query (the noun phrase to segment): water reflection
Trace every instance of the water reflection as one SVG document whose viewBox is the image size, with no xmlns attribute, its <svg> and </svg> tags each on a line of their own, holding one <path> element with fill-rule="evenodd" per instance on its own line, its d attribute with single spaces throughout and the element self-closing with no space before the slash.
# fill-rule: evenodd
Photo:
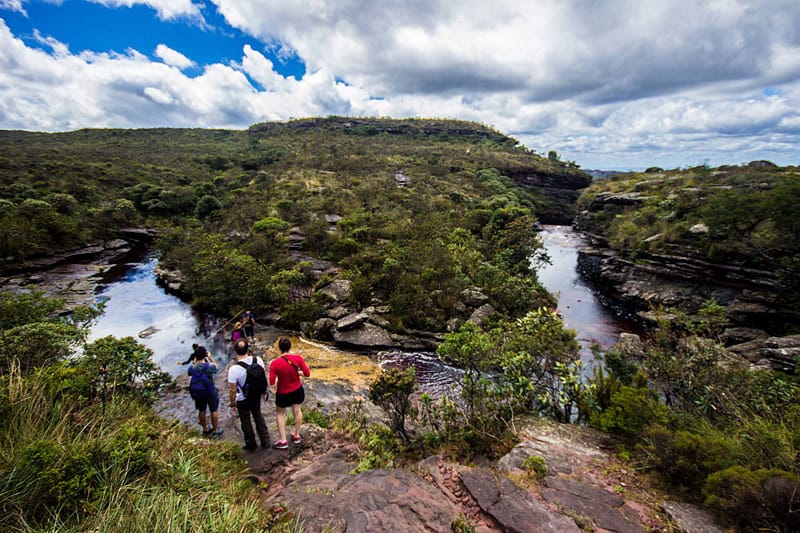
<svg viewBox="0 0 800 533">
<path fill-rule="evenodd" d="M 201 314 L 175 296 L 168 294 L 156 284 L 154 270 L 158 257 L 143 250 L 137 250 L 127 256 L 100 275 L 101 288 L 97 295 L 98 301 L 105 301 L 105 312 L 92 326 L 89 339 L 93 340 L 110 335 L 120 338 L 128 336 L 133 337 L 153 351 L 153 360 L 166 371 L 175 376 L 184 372 L 185 368 L 174 364 L 186 359 L 191 351 L 191 345 L 195 342 L 205 345 L 219 361 L 227 360 L 227 346 L 223 335 L 215 335 L 218 321 L 213 317 Z"/>
<path fill-rule="evenodd" d="M 566 326 L 577 331 L 577 339 L 581 346 L 580 355 L 587 372 L 594 364 L 594 359 L 591 349 L 592 343 L 596 343 L 606 350 L 617 341 L 620 332 L 628 332 L 635 331 L 633 325 L 617 317 L 603 306 L 594 292 L 583 280 L 577 272 L 578 249 L 583 245 L 584 237 L 569 226 L 544 225 L 540 235 L 553 263 L 539 268 L 537 275 L 543 286 L 558 297 L 558 308 Z"/>
</svg>

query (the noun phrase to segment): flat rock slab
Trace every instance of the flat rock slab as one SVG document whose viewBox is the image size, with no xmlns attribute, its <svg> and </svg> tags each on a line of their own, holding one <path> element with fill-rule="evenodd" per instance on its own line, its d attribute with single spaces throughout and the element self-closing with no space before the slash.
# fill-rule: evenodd
<svg viewBox="0 0 800 533">
<path fill-rule="evenodd" d="M 549 476 L 544 479 L 545 488 L 541 491 L 542 497 L 548 502 L 568 511 L 582 516 L 589 520 L 596 526 L 605 530 L 620 533 L 646 533 L 642 525 L 631 520 L 623 513 L 624 499 L 601 488 L 576 481 L 553 476 Z"/>
<path fill-rule="evenodd" d="M 381 531 L 412 532 L 450 532 L 452 522 L 460 513 L 458 506 L 442 496 L 441 492 L 421 478 L 405 470 L 373 470 L 356 474 L 349 473 L 356 465 L 356 456 L 353 451 L 342 448 L 333 448 L 325 454 L 315 456 L 313 461 L 293 472 L 285 472 L 279 490 L 269 495 L 269 501 L 284 503 L 299 515 L 304 531 L 339 531 L 358 532 Z"/>
<path fill-rule="evenodd" d="M 461 481 L 467 492 L 474 498 L 481 510 L 493 518 L 503 531 L 515 533 L 537 532 L 542 533 L 577 533 L 581 531 L 572 519 L 551 509 L 534 498 L 528 493 L 503 476 L 497 476 L 490 470 L 483 467 L 461 472 Z"/>
<path fill-rule="evenodd" d="M 687 503 L 668 501 L 662 504 L 661 507 L 667 514 L 678 526 L 682 532 L 691 533 L 725 533 L 726 529 L 716 524 L 712 516 L 707 512 L 698 506 Z"/>
</svg>

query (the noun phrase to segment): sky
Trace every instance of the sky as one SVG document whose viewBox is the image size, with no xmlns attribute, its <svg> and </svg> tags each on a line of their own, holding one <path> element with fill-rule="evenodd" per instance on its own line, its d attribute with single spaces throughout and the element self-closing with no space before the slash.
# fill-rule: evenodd
<svg viewBox="0 0 800 533">
<path fill-rule="evenodd" d="M 0 0 L 0 129 L 57 132 L 88 128 L 188 127 L 242 129 L 259 122 L 318 116 L 453 118 L 478 122 L 496 129 L 543 155 L 552 150 L 585 169 L 638 170 L 653 166 L 671 169 L 704 165 L 740 164 L 764 158 L 780 165 L 800 165 L 800 0 L 111 0 Z"/>
</svg>

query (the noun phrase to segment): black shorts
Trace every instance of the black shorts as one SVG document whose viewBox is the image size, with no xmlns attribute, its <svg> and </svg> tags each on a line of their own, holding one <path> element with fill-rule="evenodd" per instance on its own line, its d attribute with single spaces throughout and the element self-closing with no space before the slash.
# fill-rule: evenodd
<svg viewBox="0 0 800 533">
<path fill-rule="evenodd" d="M 275 399 L 275 403 L 277 407 L 287 408 L 296 405 L 303 404 L 305 397 L 304 389 L 302 385 L 301 387 L 287 394 L 276 394 Z"/>
</svg>

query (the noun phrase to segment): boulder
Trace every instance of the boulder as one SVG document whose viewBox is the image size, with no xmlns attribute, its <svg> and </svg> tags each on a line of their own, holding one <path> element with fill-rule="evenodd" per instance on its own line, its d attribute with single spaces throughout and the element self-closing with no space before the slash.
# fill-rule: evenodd
<svg viewBox="0 0 800 533">
<path fill-rule="evenodd" d="M 384 329 L 364 321 L 357 329 L 350 329 L 343 331 L 336 329 L 332 331 L 332 336 L 335 342 L 343 345 L 369 348 L 392 347 L 396 345 L 390 334 Z"/>
<path fill-rule="evenodd" d="M 321 289 L 318 292 L 330 298 L 333 302 L 340 303 L 344 303 L 351 297 L 352 291 L 352 286 L 350 280 L 342 279 L 337 279 L 332 282 Z"/>
<path fill-rule="evenodd" d="M 475 310 L 471 315 L 467 321 L 480 325 L 497 311 L 489 304 L 484 304 Z"/>
<path fill-rule="evenodd" d="M 336 329 L 341 332 L 355 329 L 360 327 L 370 317 L 365 313 L 353 313 L 339 319 L 336 323 Z"/>
</svg>

